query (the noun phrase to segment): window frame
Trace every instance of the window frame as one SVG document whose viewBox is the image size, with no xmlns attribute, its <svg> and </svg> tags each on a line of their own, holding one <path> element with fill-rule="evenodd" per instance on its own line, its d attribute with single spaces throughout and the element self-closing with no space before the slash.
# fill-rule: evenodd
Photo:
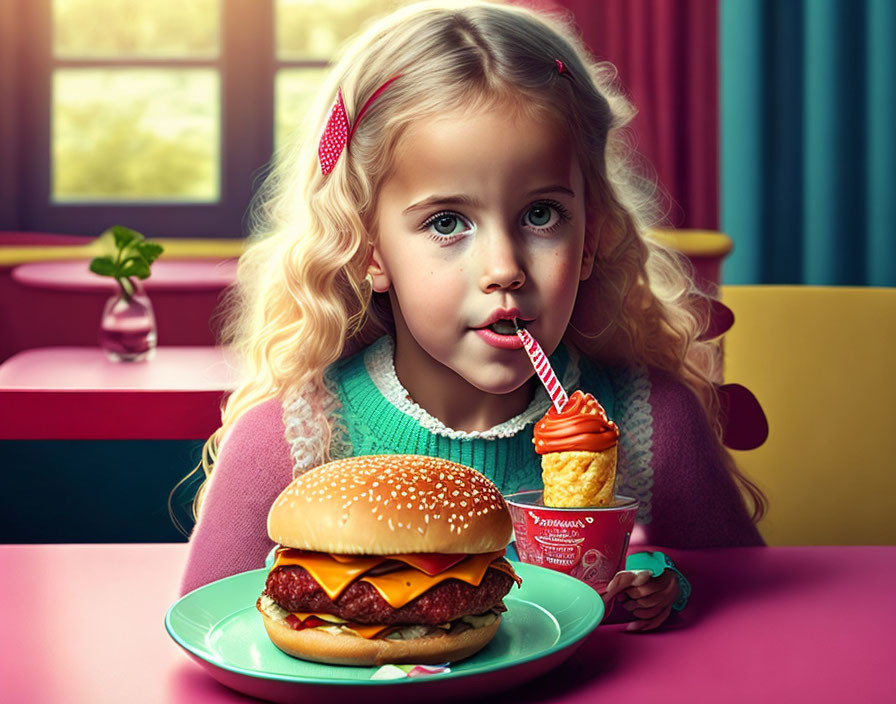
<svg viewBox="0 0 896 704">
<path fill-rule="evenodd" d="M 9 125 L 2 127 L 1 148 L 10 150 L 12 166 L 0 167 L 0 185 L 16 182 L 11 194 L 17 203 L 0 207 L 0 228 L 94 236 L 114 223 L 124 224 L 153 236 L 180 237 L 240 237 L 246 235 L 248 210 L 254 189 L 272 156 L 274 132 L 274 76 L 279 64 L 275 57 L 274 0 L 221 0 L 221 45 L 217 59 L 143 59 L 103 60 L 55 59 L 52 54 L 52 0 L 18 0 L 13 19 L 19 28 L 15 83 L 8 79 L 2 84 L 0 95 L 20 98 L 8 102 L 19 107 Z M 220 78 L 220 136 L 219 199 L 215 202 L 201 203 L 169 201 L 138 202 L 119 201 L 79 203 L 53 202 L 51 198 L 51 122 L 53 69 L 59 67 L 166 67 L 217 67 Z"/>
</svg>

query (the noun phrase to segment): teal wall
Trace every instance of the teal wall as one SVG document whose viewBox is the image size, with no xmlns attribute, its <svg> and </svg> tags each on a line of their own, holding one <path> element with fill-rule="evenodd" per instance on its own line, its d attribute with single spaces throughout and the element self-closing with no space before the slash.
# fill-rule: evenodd
<svg viewBox="0 0 896 704">
<path fill-rule="evenodd" d="M 724 283 L 801 283 L 821 285 L 896 285 L 896 133 L 893 123 L 896 111 L 896 3 L 889 0 L 722 0 L 720 7 L 720 228 L 731 236 L 736 248 L 724 266 Z"/>
</svg>

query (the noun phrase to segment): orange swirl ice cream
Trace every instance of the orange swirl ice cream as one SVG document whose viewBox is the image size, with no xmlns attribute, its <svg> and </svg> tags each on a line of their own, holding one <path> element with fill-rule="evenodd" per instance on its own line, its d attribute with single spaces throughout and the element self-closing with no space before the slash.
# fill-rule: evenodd
<svg viewBox="0 0 896 704">
<path fill-rule="evenodd" d="M 608 418 L 604 409 L 592 394 L 575 391 L 560 413 L 552 407 L 535 426 L 533 440 L 536 452 L 542 455 L 542 476 L 544 484 L 544 505 L 551 507 L 572 507 L 605 506 L 613 503 L 619 431 L 615 423 Z"/>
</svg>

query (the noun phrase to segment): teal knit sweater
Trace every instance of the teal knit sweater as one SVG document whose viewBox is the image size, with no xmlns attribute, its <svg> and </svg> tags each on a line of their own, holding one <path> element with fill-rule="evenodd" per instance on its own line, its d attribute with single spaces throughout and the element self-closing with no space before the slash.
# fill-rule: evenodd
<svg viewBox="0 0 896 704">
<path fill-rule="evenodd" d="M 505 494 L 527 489 L 541 488 L 540 458 L 532 448 L 532 424 L 550 407 L 547 395 L 540 391 L 524 414 L 504 424 L 509 429 L 496 433 L 463 433 L 433 426 L 433 419 L 410 402 L 399 409 L 370 376 L 370 367 L 373 359 L 391 360 L 391 340 L 383 338 L 366 350 L 336 364 L 329 370 L 328 381 L 341 406 L 336 415 L 333 434 L 342 436 L 330 445 L 333 459 L 351 455 L 382 454 L 417 454 L 441 457 L 476 468 L 490 478 Z M 614 408 L 613 389 L 606 373 L 577 356 L 571 362 L 578 368 L 570 369 L 571 354 L 561 346 L 549 360 L 560 379 L 579 378 L 576 386 L 598 398 L 612 419 Z M 420 415 L 429 420 L 421 422 Z"/>
</svg>

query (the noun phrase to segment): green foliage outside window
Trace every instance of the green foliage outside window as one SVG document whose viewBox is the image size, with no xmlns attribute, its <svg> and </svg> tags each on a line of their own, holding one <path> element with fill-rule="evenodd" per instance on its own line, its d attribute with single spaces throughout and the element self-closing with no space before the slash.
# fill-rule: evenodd
<svg viewBox="0 0 896 704">
<path fill-rule="evenodd" d="M 330 60 L 346 39 L 356 33 L 372 18 L 383 15 L 407 2 L 398 0 L 292 0 L 278 0 L 276 18 L 277 55 L 281 59 L 311 59 Z"/>
<path fill-rule="evenodd" d="M 53 0 L 53 30 L 54 54 L 58 57 L 103 57 L 119 59 L 123 57 L 207 57 L 217 55 L 219 42 L 220 0 L 85 0 Z"/>
<path fill-rule="evenodd" d="M 212 201 L 218 198 L 219 125 L 218 78 L 210 70 L 120 69 L 63 69 L 56 72 L 54 83 L 53 140 L 53 196 L 56 201 L 89 200 L 153 200 Z"/>
</svg>

